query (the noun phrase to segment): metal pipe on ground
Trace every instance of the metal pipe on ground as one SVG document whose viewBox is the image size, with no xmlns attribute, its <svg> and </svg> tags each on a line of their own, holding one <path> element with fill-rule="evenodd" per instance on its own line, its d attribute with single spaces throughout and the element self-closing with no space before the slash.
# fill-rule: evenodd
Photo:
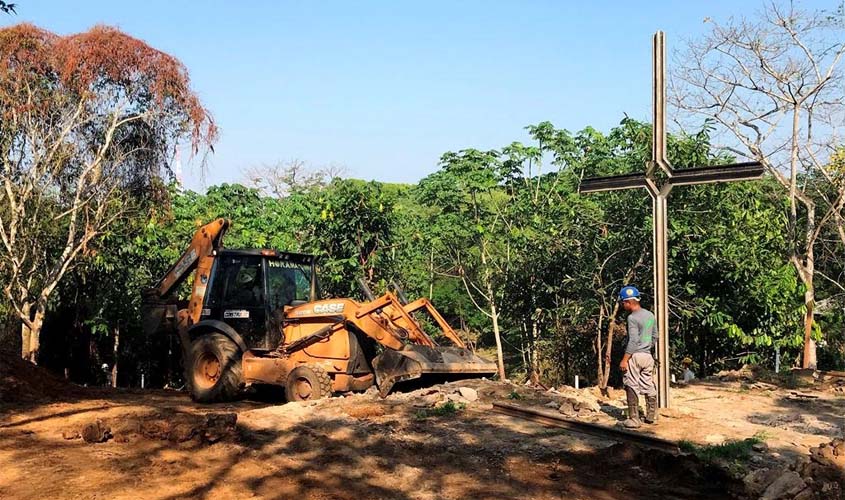
<svg viewBox="0 0 845 500">
<path fill-rule="evenodd" d="M 673 441 L 634 431 L 566 418 L 556 413 L 532 408 L 526 408 L 511 404 L 499 402 L 493 402 L 493 411 L 506 415 L 525 419 L 546 425 L 558 427 L 606 439 L 630 442 L 647 447 L 675 453 L 679 452 L 678 444 Z"/>
</svg>

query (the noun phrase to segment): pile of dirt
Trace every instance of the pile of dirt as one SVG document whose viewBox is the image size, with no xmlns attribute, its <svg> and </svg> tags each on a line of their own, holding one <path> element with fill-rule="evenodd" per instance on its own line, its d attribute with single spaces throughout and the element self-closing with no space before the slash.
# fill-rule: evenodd
<svg viewBox="0 0 845 500">
<path fill-rule="evenodd" d="M 7 350 L 0 350 L 0 403 L 26 403 L 57 399 L 78 393 L 81 389 L 77 386 L 65 380 L 54 375 L 44 368 L 22 360 L 17 353 L 13 353 Z"/>
<path fill-rule="evenodd" d="M 193 441 L 210 444 L 236 436 L 237 413 L 211 413 L 201 414 L 171 411 L 146 414 L 133 414 L 111 419 L 97 419 L 65 429 L 62 433 L 62 437 L 67 440 L 81 439 L 87 443 L 101 443 L 113 439 L 118 443 L 127 443 L 140 439 L 158 440 L 179 443 Z"/>
<path fill-rule="evenodd" d="M 568 416 L 590 417 L 601 412 L 606 401 L 594 388 L 577 389 L 566 386 L 547 389 L 509 383 L 495 382 L 483 379 L 444 383 L 408 392 L 395 392 L 388 397 L 388 401 L 408 403 L 415 408 L 438 408 L 449 404 L 467 407 L 475 406 L 481 409 L 490 409 L 492 401 L 512 401 L 521 405 L 539 407 L 553 408 Z M 376 398 L 374 392 L 370 398 Z"/>
<path fill-rule="evenodd" d="M 755 366 L 743 365 L 742 367 L 736 370 L 723 370 L 705 378 L 709 380 L 717 380 L 723 382 L 731 382 L 735 381 L 748 382 L 752 382 L 761 377 L 759 375 L 759 368 Z"/>
<path fill-rule="evenodd" d="M 838 376 L 822 375 L 820 378 L 820 389 L 823 390 L 836 393 L 845 393 L 845 377 Z"/>
<path fill-rule="evenodd" d="M 444 383 L 407 392 L 392 392 L 385 401 L 408 404 L 415 408 L 428 408 L 439 407 L 449 403 L 467 406 L 475 404 L 480 404 L 490 398 L 489 382 L 485 380 L 464 380 L 466 381 Z M 374 390 L 361 395 L 374 401 L 380 400 Z"/>
</svg>

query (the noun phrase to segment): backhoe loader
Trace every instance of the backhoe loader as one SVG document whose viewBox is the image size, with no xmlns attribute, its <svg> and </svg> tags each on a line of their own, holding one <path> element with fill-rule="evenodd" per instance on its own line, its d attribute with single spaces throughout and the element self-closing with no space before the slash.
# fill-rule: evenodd
<svg viewBox="0 0 845 500">
<path fill-rule="evenodd" d="M 225 401 L 237 397 L 246 386 L 262 384 L 282 386 L 289 401 L 319 399 L 337 392 L 366 390 L 375 384 L 384 398 L 396 383 L 432 375 L 441 379 L 488 376 L 496 373 L 496 366 L 470 350 L 427 298 L 408 303 L 400 289 L 375 298 L 365 284 L 363 290 L 369 301 L 363 303 L 347 298 L 318 300 L 316 256 L 268 249 L 236 250 L 223 248 L 222 239 L 230 223 L 225 219 L 218 219 L 197 229 L 189 247 L 155 286 L 143 293 L 143 324 L 147 335 L 173 331 L 180 340 L 186 382 L 194 399 L 201 402 Z M 181 305 L 174 297 L 179 287 L 193 273 L 190 299 Z M 452 345 L 440 346 L 436 340 L 445 340 Z"/>
</svg>

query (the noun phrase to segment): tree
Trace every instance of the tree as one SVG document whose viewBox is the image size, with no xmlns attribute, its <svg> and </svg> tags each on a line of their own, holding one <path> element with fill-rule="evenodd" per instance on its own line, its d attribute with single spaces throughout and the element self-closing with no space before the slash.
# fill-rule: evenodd
<svg viewBox="0 0 845 500">
<path fill-rule="evenodd" d="M 337 179 L 324 190 L 313 193 L 309 204 L 312 208 L 307 218 L 307 247 L 322 257 L 321 266 L 324 273 L 322 284 L 330 296 L 344 296 L 357 295 L 359 279 L 363 279 L 370 287 L 385 288 L 392 278 L 395 216 L 394 209 L 395 195 L 387 190 L 384 184 L 351 179 Z"/>
<path fill-rule="evenodd" d="M 845 13 L 841 8 L 834 13 L 800 11 L 790 2 L 785 8 L 773 2 L 765 8 L 757 20 L 733 19 L 724 24 L 713 22 L 711 32 L 700 41 L 691 41 L 676 66 L 674 104 L 680 109 L 712 121 L 728 134 L 727 148 L 738 156 L 759 160 L 786 191 L 789 205 L 787 228 L 791 245 L 790 260 L 804 285 L 804 341 L 803 366 L 810 369 L 816 366 L 815 344 L 813 340 L 816 245 L 824 225 L 832 222 L 842 227 L 842 209 L 845 202 L 845 183 L 830 168 L 828 159 L 836 146 L 834 139 L 845 115 L 845 97 L 843 93 L 843 55 L 845 51 Z M 814 195 L 819 184 L 805 181 L 812 176 L 824 180 L 835 188 L 832 197 L 819 198 Z M 845 230 L 841 241 L 845 245 Z"/>
<path fill-rule="evenodd" d="M 25 23 L 0 30 L 0 150 L 3 166 L 0 176 L 0 270 L 6 278 L 3 294 L 22 323 L 22 357 L 36 363 L 43 320 L 51 295 L 67 272 L 107 229 L 131 214 L 132 200 L 165 195 L 160 179 L 170 175 L 167 160 L 179 141 L 189 140 L 194 153 L 214 140 L 217 130 L 205 108 L 190 88 L 187 70 L 179 61 L 113 28 L 98 26 L 84 33 L 62 37 Z"/>
<path fill-rule="evenodd" d="M 570 197 L 570 217 L 582 220 L 564 233 L 580 243 L 568 254 L 580 256 L 569 272 L 569 276 L 578 277 L 567 285 L 584 306 L 585 323 L 592 324 L 595 333 L 593 347 L 596 364 L 597 385 L 606 390 L 614 364 L 612 360 L 614 340 L 624 330 L 617 321 L 621 311 L 616 295 L 623 285 L 635 282 L 644 287 L 648 284 L 635 278 L 641 267 L 646 267 L 649 238 L 647 224 L 649 217 L 646 211 L 648 204 L 638 192 L 607 193 L 600 197 L 575 195 L 576 189 L 573 185 Z M 564 165 L 578 178 L 629 173 L 641 170 L 648 153 L 650 130 L 648 125 L 626 118 L 606 135 L 590 127 L 578 132 L 572 139 L 557 134 L 554 139 L 548 138 L 545 142 L 556 163 Z M 561 289 L 558 296 L 566 296 Z M 618 214 L 625 214 L 621 220 Z"/>
<path fill-rule="evenodd" d="M 295 193 L 303 193 L 325 187 L 335 179 L 343 176 L 345 171 L 344 166 L 333 164 L 317 168 L 310 168 L 306 162 L 296 159 L 268 165 L 263 165 L 247 168 L 244 173 L 247 180 L 247 184 L 258 189 L 265 195 L 270 195 L 282 198 Z"/>
<path fill-rule="evenodd" d="M 476 307 L 491 320 L 496 347 L 499 377 L 504 380 L 505 374 L 500 323 L 502 288 L 510 261 L 505 234 L 505 208 L 511 196 L 499 188 L 507 176 L 498 151 L 483 151 L 468 149 L 457 153 L 449 152 L 441 157 L 442 169 L 420 182 L 420 200 L 438 209 L 431 214 L 439 239 L 432 242 L 438 244 L 446 272 L 460 279 L 468 296 Z"/>
</svg>

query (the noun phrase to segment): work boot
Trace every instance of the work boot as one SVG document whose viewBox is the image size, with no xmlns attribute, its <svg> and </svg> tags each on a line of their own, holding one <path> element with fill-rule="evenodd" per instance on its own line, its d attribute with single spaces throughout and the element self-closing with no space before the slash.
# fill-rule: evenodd
<svg viewBox="0 0 845 500">
<path fill-rule="evenodd" d="M 628 410 L 628 419 L 622 422 L 623 427 L 631 429 L 639 428 L 641 425 L 641 421 L 639 417 L 639 399 L 637 394 L 631 387 L 625 387 L 627 396 Z"/>
<path fill-rule="evenodd" d="M 644 419 L 645 423 L 650 424 L 655 424 L 658 418 L 657 405 L 657 395 L 646 396 L 646 414 Z"/>
</svg>

